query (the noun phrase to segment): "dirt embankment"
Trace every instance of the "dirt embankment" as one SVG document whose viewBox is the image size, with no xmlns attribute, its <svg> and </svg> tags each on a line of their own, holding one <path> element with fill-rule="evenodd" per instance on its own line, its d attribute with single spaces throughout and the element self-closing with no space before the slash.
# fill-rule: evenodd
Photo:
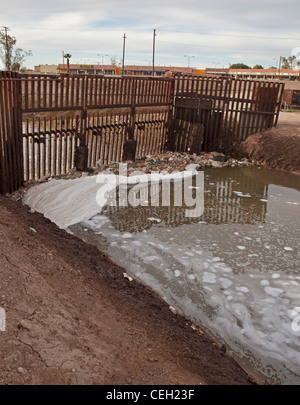
<svg viewBox="0 0 300 405">
<path fill-rule="evenodd" d="M 300 113 L 286 112 L 281 112 L 279 117 L 278 126 L 262 133 L 249 136 L 245 142 L 241 145 L 242 153 L 244 154 L 250 159 L 263 164 L 266 168 L 283 170 L 289 172 L 300 174 Z"/>
<path fill-rule="evenodd" d="M 0 384 L 44 385 L 49 384 L 169 384 L 252 384 L 245 372 L 203 330 L 192 328 L 192 323 L 171 312 L 168 306 L 150 289 L 123 276 L 123 269 L 113 263 L 95 247 L 87 244 L 62 230 L 38 213 L 31 213 L 29 207 L 0 195 L 0 271 L 1 275 L 0 292 L 0 307 L 6 310 L 6 331 L 0 331 Z"/>
</svg>

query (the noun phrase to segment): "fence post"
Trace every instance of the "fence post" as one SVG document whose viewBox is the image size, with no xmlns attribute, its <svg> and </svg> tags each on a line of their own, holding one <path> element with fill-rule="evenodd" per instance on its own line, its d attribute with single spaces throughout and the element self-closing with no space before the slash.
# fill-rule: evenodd
<svg viewBox="0 0 300 405">
<path fill-rule="evenodd" d="M 74 155 L 74 165 L 78 171 L 87 171 L 88 155 L 88 148 L 86 140 L 86 134 L 87 112 L 87 98 L 88 78 L 86 74 L 82 82 L 82 100 L 81 115 L 81 119 L 80 132 L 78 136 L 79 140 L 79 146 L 76 147 Z"/>
<path fill-rule="evenodd" d="M 175 92 L 175 87 L 177 84 L 178 80 L 176 76 L 171 79 L 170 77 L 171 83 L 171 87 L 169 105 L 169 109 L 167 122 L 166 126 L 167 130 L 166 144 L 166 148 L 171 151 L 174 151 L 175 145 Z"/>
<path fill-rule="evenodd" d="M 136 101 L 137 81 L 135 78 L 131 78 L 132 82 L 131 108 L 130 117 L 129 123 L 127 128 L 126 129 L 127 134 L 127 138 L 124 143 L 123 150 L 123 160 L 126 161 L 135 161 L 136 150 L 137 142 L 134 138 L 135 124 L 135 117 Z"/>
<path fill-rule="evenodd" d="M 20 88 L 21 84 L 18 73 L 8 72 L 0 72 L 0 194 L 11 193 L 23 185 L 24 180 L 23 161 L 22 132 L 21 97 L 21 93 Z"/>
</svg>

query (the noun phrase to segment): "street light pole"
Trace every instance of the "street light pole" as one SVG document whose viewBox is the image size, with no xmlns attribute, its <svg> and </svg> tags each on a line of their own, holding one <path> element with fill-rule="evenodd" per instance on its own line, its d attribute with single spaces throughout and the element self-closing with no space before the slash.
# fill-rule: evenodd
<svg viewBox="0 0 300 405">
<path fill-rule="evenodd" d="M 276 58 L 274 58 L 272 59 L 276 61 L 276 71 L 278 69 L 277 65 L 278 59 Z"/>
<path fill-rule="evenodd" d="M 280 55 L 279 64 L 279 70 L 278 68 L 279 72 L 278 70 L 279 79 L 280 81 L 280 76 L 281 62 L 282 58 Z"/>
<path fill-rule="evenodd" d="M 152 72 L 152 76 L 154 76 L 155 64 L 155 37 L 157 36 L 156 31 L 156 29 L 154 29 L 153 32 L 153 59 L 152 63 L 153 61 Z"/>
<path fill-rule="evenodd" d="M 104 57 L 109 56 L 108 54 L 102 55 L 103 54 L 98 54 L 96 55 L 100 57 L 101 55 L 102 59 L 102 67 L 104 64 Z"/>
<path fill-rule="evenodd" d="M 123 41 L 123 52 L 122 67 L 122 77 L 124 74 L 124 69 L 125 53 L 125 44 L 126 38 L 127 38 L 125 33 L 124 32 Z"/>
<path fill-rule="evenodd" d="M 188 58 L 188 69 L 190 66 L 190 59 L 195 57 L 193 56 L 191 56 L 185 55 L 183 56 Z"/>
</svg>

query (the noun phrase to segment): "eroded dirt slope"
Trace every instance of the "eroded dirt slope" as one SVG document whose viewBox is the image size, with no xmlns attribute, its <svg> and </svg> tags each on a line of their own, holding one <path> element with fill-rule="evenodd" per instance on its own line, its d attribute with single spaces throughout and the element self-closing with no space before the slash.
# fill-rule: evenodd
<svg viewBox="0 0 300 405">
<path fill-rule="evenodd" d="M 246 141 L 242 145 L 242 151 L 247 157 L 261 163 L 266 167 L 272 169 L 277 169 L 300 174 L 300 113 L 285 112 L 281 112 L 279 117 L 278 126 L 262 133 L 256 134 L 248 137 Z"/>
<path fill-rule="evenodd" d="M 248 377 L 235 362 L 203 331 L 191 329 L 192 324 L 180 316 L 172 313 L 164 302 L 148 288 L 123 276 L 123 269 L 111 262 L 95 248 L 61 230 L 55 225 L 38 213 L 30 213 L 29 207 L 0 195 L 0 306 L 6 310 L 6 331 L 0 332 L 0 384 L 186 384 L 250 384 Z"/>
</svg>

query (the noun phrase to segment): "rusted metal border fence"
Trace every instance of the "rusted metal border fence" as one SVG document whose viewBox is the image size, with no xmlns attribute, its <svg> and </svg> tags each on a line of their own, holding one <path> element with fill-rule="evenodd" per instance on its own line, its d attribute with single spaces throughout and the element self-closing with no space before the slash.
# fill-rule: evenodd
<svg viewBox="0 0 300 405">
<path fill-rule="evenodd" d="M 20 82 L 15 79 L 19 76 L 15 73 L 5 72 L 0 72 L 0 193 L 3 194 L 10 193 L 19 188 L 23 183 L 23 162 L 22 139 L 21 95 L 20 88 Z"/>
<path fill-rule="evenodd" d="M 44 112 L 62 110 L 74 110 L 82 108 L 94 109 L 137 107 L 166 105 L 170 104 L 170 100 L 173 80 L 168 78 L 136 77 L 109 77 L 90 75 L 60 75 L 62 76 L 50 75 L 27 74 L 21 75 L 23 100 L 22 108 L 24 113 L 33 112 Z"/>
<path fill-rule="evenodd" d="M 143 78 L 72 75 L 53 76 L 49 75 L 27 75 L 21 77 L 22 87 L 23 135 L 24 142 L 25 180 L 33 180 L 48 175 L 60 175 L 66 173 L 75 165 L 95 167 L 97 163 L 107 164 L 113 161 L 121 161 L 125 152 L 124 145 L 126 140 L 135 140 L 135 150 L 137 154 L 148 154 L 164 149 L 166 141 L 166 126 L 172 101 L 173 81 L 168 78 Z M 87 159 L 84 163 L 79 161 L 81 157 Z M 75 154 L 81 148 L 84 153 Z M 87 146 L 87 154 L 83 151 Z"/>
<path fill-rule="evenodd" d="M 251 133 L 260 132 L 277 124 L 284 86 L 280 83 L 226 78 L 183 76 L 172 78 L 134 77 L 112 77 L 81 75 L 27 75 L 5 72 L 0 72 L 0 193 L 6 193 L 17 189 L 25 181 L 37 180 L 49 175 L 54 176 L 67 173 L 76 166 L 94 167 L 98 164 L 107 164 L 129 158 L 140 157 L 169 150 L 194 153 L 213 150 L 225 152 L 229 152 L 234 142 L 245 140 Z"/>
</svg>

